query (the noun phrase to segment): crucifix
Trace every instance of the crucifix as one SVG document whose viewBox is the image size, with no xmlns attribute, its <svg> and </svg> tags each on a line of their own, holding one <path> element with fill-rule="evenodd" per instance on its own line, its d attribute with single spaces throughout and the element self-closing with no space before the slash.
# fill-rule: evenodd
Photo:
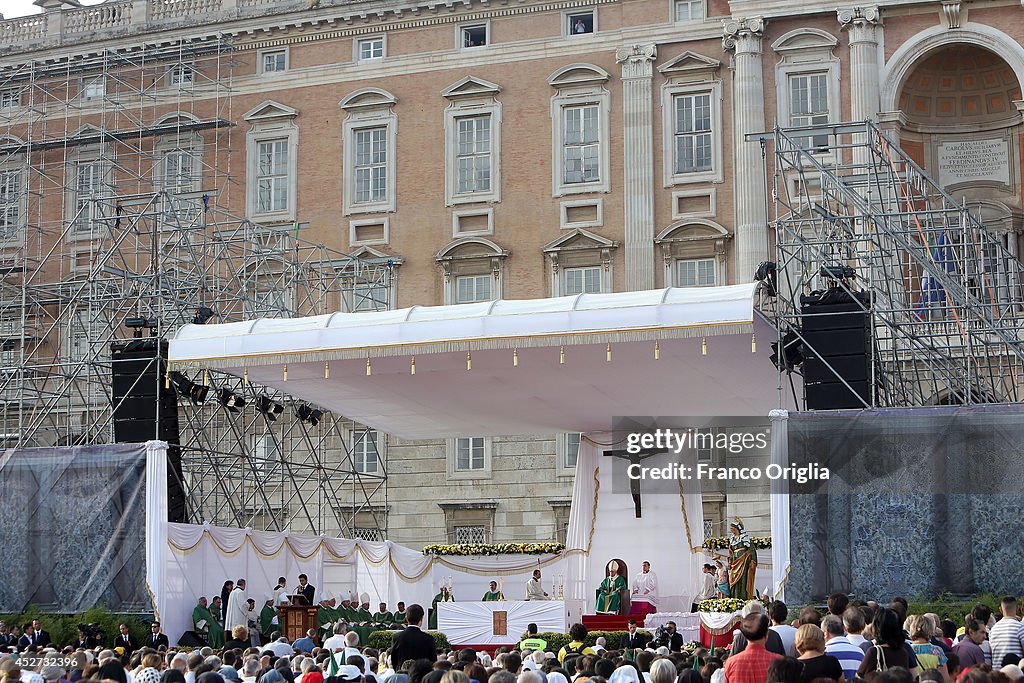
<svg viewBox="0 0 1024 683">
<path fill-rule="evenodd" d="M 604 456 L 616 458 L 620 458 L 629 462 L 629 465 L 638 465 L 645 459 L 657 455 L 662 454 L 665 450 L 647 449 L 641 449 L 635 453 L 631 453 L 625 450 L 607 450 L 602 452 Z M 640 479 L 634 479 L 630 478 L 630 491 L 634 502 L 635 514 L 636 519 L 642 518 L 642 506 L 640 486 Z"/>
</svg>

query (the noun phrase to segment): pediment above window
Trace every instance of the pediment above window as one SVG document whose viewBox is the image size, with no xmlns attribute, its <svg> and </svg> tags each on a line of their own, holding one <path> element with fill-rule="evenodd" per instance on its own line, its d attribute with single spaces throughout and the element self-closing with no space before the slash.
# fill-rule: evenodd
<svg viewBox="0 0 1024 683">
<path fill-rule="evenodd" d="M 686 51 L 674 58 L 658 66 L 658 71 L 667 77 L 699 76 L 709 78 L 716 74 L 721 66 L 721 61 L 690 51 Z"/>
<path fill-rule="evenodd" d="M 814 52 L 830 54 L 834 48 L 838 46 L 839 42 L 838 38 L 824 30 L 813 28 L 802 28 L 788 32 L 772 43 L 772 47 L 775 52 L 782 54 L 802 52 Z"/>
<path fill-rule="evenodd" d="M 727 240 L 733 236 L 722 226 L 710 220 L 692 219 L 676 222 L 668 226 L 655 238 L 655 242 L 660 244 L 665 242 L 680 241 Z"/>
<path fill-rule="evenodd" d="M 442 262 L 448 262 L 456 260 L 483 258 L 504 258 L 510 255 L 509 251 L 490 240 L 478 237 L 468 237 L 454 240 L 436 254 L 435 260 Z"/>
<path fill-rule="evenodd" d="M 388 263 L 396 267 L 404 264 L 404 258 L 400 256 L 392 255 L 370 246 L 361 246 L 349 255 L 355 258 Z"/>
<path fill-rule="evenodd" d="M 274 101 L 269 100 L 262 103 L 245 114 L 242 119 L 253 123 L 260 122 L 284 120 L 294 118 L 298 115 L 298 111 L 293 108 Z"/>
<path fill-rule="evenodd" d="M 374 88 L 364 88 L 355 91 L 344 98 L 339 102 L 339 106 L 343 109 L 350 111 L 354 111 L 377 108 L 389 108 L 397 103 L 397 98 L 392 94 L 385 90 Z"/>
<path fill-rule="evenodd" d="M 454 99 L 468 97 L 496 96 L 501 90 L 500 86 L 485 80 L 472 76 L 468 76 L 446 88 L 442 93 L 442 96 L 448 99 Z"/>
<path fill-rule="evenodd" d="M 615 249 L 619 246 L 618 242 L 582 229 L 575 229 L 544 246 L 543 251 L 547 253 L 570 251 L 595 250 L 606 250 Z"/>
<path fill-rule="evenodd" d="M 610 74 L 599 66 L 588 64 L 577 63 L 563 67 L 555 71 L 548 79 L 548 84 L 555 88 L 602 85 L 611 79 Z"/>
</svg>

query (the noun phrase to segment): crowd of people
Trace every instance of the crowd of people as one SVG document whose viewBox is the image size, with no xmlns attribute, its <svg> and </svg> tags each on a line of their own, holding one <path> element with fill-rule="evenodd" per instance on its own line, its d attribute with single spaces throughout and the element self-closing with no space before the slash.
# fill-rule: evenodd
<svg viewBox="0 0 1024 683">
<path fill-rule="evenodd" d="M 421 605 L 410 605 L 404 616 L 404 628 L 393 635 L 390 647 L 380 650 L 361 644 L 358 633 L 338 623 L 326 639 L 314 630 L 292 643 L 275 631 L 265 644 L 253 645 L 247 627 L 237 624 L 222 647 L 205 646 L 189 652 L 169 645 L 156 622 L 144 643 L 134 643 L 125 626 L 110 649 L 79 642 L 60 649 L 54 647 L 40 624 L 25 624 L 19 640 L 28 635 L 30 639 L 0 650 L 23 652 L 0 657 L 0 683 L 583 683 L 845 683 L 852 680 L 870 683 L 1024 683 L 1020 662 L 1024 652 L 1024 632 L 1014 598 L 1003 598 L 998 615 L 979 603 L 959 625 L 934 614 L 909 614 L 906 600 L 898 599 L 887 605 L 851 600 L 840 594 L 829 597 L 826 614 L 807 606 L 791 621 L 787 605 L 777 601 L 765 606 L 755 600 L 744 606 L 730 649 L 682 651 L 683 641 L 674 634 L 651 641 L 638 632 L 635 620 L 616 645 L 599 638 L 590 646 L 583 624 L 572 625 L 568 643 L 554 651 L 532 625 L 518 646 L 498 648 L 493 655 L 467 648 L 438 652 L 435 639 L 421 628 L 425 614 Z M 11 634 L 6 625 L 0 625 L 0 633 Z"/>
</svg>

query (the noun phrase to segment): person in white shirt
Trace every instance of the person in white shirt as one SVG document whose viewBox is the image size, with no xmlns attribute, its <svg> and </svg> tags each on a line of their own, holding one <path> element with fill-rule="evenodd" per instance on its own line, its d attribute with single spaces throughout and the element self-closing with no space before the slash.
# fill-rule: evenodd
<svg viewBox="0 0 1024 683">
<path fill-rule="evenodd" d="M 797 657 L 795 644 L 795 640 L 797 629 L 787 623 L 788 613 L 788 607 L 784 602 L 776 600 L 771 603 L 768 608 L 768 614 L 771 621 L 770 630 L 775 631 L 781 640 L 787 656 L 792 657 Z"/>
<path fill-rule="evenodd" d="M 532 578 L 526 582 L 526 600 L 548 600 L 548 593 L 544 592 L 541 582 L 541 571 L 538 569 L 533 572 Z"/>
<path fill-rule="evenodd" d="M 334 627 L 334 631 L 332 635 L 324 641 L 323 648 L 332 653 L 345 648 L 346 645 L 345 634 L 346 629 L 343 625 L 339 624 Z"/>
<path fill-rule="evenodd" d="M 703 577 L 702 590 L 694 599 L 691 608 L 691 612 L 698 612 L 698 605 L 702 602 L 714 598 L 716 593 L 715 580 L 715 569 L 713 565 L 706 563 L 702 566 Z"/>
<path fill-rule="evenodd" d="M 245 592 L 246 583 L 245 579 L 239 579 L 229 596 L 224 626 L 226 631 L 230 632 L 237 626 L 242 626 L 248 628 L 248 599 Z"/>
<path fill-rule="evenodd" d="M 658 592 L 657 575 L 651 571 L 651 564 L 645 560 L 642 564 L 642 570 L 640 574 L 635 577 L 633 583 L 631 601 L 646 606 L 645 613 L 651 613 L 657 612 Z"/>
<path fill-rule="evenodd" d="M 255 683 L 255 682 L 260 670 L 259 660 L 254 657 L 252 657 L 245 661 L 245 662 L 240 673 L 242 683 Z"/>
<path fill-rule="evenodd" d="M 271 637 L 273 642 L 266 646 L 263 650 L 270 650 L 276 657 L 290 657 L 294 651 L 291 645 L 285 637 L 281 636 L 279 632 L 274 632 Z"/>
<path fill-rule="evenodd" d="M 273 591 L 273 603 L 274 607 L 279 607 L 290 603 L 287 590 L 285 577 L 278 577 L 277 584 Z"/>
<path fill-rule="evenodd" d="M 847 633 L 847 641 L 865 651 L 870 647 L 870 643 L 862 634 L 865 628 L 866 622 L 864 614 L 858 607 L 848 607 L 842 614 L 843 623 Z"/>
</svg>

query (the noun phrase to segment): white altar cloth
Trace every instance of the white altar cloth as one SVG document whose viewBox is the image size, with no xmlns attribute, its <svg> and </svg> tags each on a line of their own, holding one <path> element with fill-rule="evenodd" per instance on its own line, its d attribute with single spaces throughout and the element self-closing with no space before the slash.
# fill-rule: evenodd
<svg viewBox="0 0 1024 683">
<path fill-rule="evenodd" d="M 670 621 L 676 623 L 677 631 L 682 636 L 684 643 L 700 641 L 700 618 L 698 613 L 682 612 L 658 612 L 645 616 L 643 628 L 653 634 L 656 629 Z"/>
<path fill-rule="evenodd" d="M 451 645 L 504 645 L 518 643 L 529 623 L 537 623 L 539 633 L 547 631 L 562 633 L 566 632 L 566 616 L 565 603 L 561 601 L 496 601 L 492 602 L 438 602 L 438 630 L 446 634 Z M 507 626 L 505 635 L 498 635 L 493 632 L 494 620 L 493 614 L 497 611 L 507 612 Z"/>
</svg>

